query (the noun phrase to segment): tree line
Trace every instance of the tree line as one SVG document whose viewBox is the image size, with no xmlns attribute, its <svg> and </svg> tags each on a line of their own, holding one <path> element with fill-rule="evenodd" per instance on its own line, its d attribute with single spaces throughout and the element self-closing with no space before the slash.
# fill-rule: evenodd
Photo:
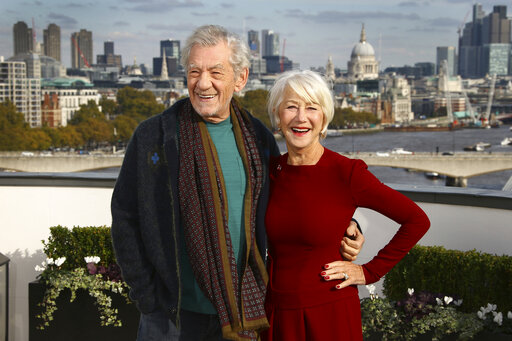
<svg viewBox="0 0 512 341">
<path fill-rule="evenodd" d="M 140 91 L 130 87 L 124 87 L 117 92 L 116 101 L 110 100 L 103 97 L 97 106 L 94 101 L 90 101 L 79 109 L 65 127 L 51 128 L 45 125 L 39 128 L 30 128 L 29 124 L 25 122 L 24 115 L 18 112 L 14 104 L 8 101 L 0 103 L 0 151 L 19 151 L 23 150 L 40 151 L 59 148 L 68 148 L 92 150 L 101 146 L 109 146 L 127 143 L 137 125 L 142 121 L 165 110 L 164 104 L 158 103 L 153 93 L 148 90 Z M 268 92 L 264 90 L 247 91 L 243 97 L 236 97 L 240 104 L 271 129 L 270 121 L 267 114 L 266 105 Z M 376 117 L 370 113 L 361 113 L 355 112 L 351 109 L 336 109 L 335 115 L 330 127 L 339 128 L 352 124 L 377 123 Z"/>
</svg>

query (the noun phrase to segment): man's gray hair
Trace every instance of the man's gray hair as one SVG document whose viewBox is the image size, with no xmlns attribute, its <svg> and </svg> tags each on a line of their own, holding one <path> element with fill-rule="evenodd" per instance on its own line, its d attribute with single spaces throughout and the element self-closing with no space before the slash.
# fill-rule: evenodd
<svg viewBox="0 0 512 341">
<path fill-rule="evenodd" d="M 232 52 L 229 60 L 234 71 L 236 78 L 244 68 L 250 68 L 249 51 L 248 45 L 237 35 L 228 31 L 223 27 L 216 25 L 207 25 L 197 28 L 191 36 L 187 39 L 186 44 L 182 50 L 181 62 L 186 71 L 188 70 L 190 53 L 193 46 L 198 45 L 204 47 L 212 47 L 217 45 L 222 42 L 225 42 Z"/>
</svg>

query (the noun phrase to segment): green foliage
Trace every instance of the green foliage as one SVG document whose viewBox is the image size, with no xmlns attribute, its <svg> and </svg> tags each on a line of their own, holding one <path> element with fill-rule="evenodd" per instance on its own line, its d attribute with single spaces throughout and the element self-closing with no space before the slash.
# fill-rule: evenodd
<svg viewBox="0 0 512 341">
<path fill-rule="evenodd" d="M 154 95 L 150 90 L 139 91 L 130 87 L 125 87 L 118 90 L 117 97 L 117 101 L 118 105 L 117 112 L 119 114 L 125 115 L 134 119 L 138 122 L 157 114 L 161 112 L 165 109 L 164 105 L 157 103 Z"/>
<path fill-rule="evenodd" d="M 71 229 L 60 226 L 50 227 L 50 235 L 47 241 L 43 241 L 43 252 L 50 258 L 56 259 L 62 257 L 66 257 L 66 261 L 61 267 L 61 269 L 70 271 L 76 268 L 85 267 L 84 257 L 97 256 L 101 258 L 101 265 L 106 266 L 116 263 L 114 252 L 113 252 L 110 228 L 105 226 L 97 227 L 75 227 Z"/>
<path fill-rule="evenodd" d="M 447 250 L 440 246 L 428 247 L 417 245 L 385 276 L 384 285 L 384 292 L 387 297 L 397 300 L 409 287 L 420 291 L 427 290 L 453 296 L 464 297 L 464 308 L 466 312 L 478 310 L 482 306 L 492 303 L 498 304 L 500 310 L 512 311 L 512 257 L 508 256 L 499 256 L 473 251 L 464 252 L 455 250 Z"/>
<path fill-rule="evenodd" d="M 88 274 L 85 268 L 77 268 L 71 271 L 60 270 L 56 268 L 46 276 L 45 281 L 47 288 L 43 301 L 39 305 L 43 309 L 42 313 L 35 316 L 42 321 L 36 328 L 41 330 L 49 326 L 54 314 L 57 309 L 57 299 L 64 290 L 69 289 L 71 293 L 70 303 L 74 301 L 78 290 L 84 290 L 88 291 L 89 295 L 95 298 L 100 316 L 100 325 L 105 326 L 113 326 L 118 327 L 122 326 L 122 322 L 118 316 L 118 309 L 112 307 L 112 299 L 108 293 L 120 294 L 125 297 L 126 302 L 130 303 L 127 293 L 128 289 L 127 285 L 123 282 L 105 281 L 101 274 L 92 275 Z"/>
<path fill-rule="evenodd" d="M 375 124 L 380 123 L 378 119 L 373 113 L 369 112 L 357 112 L 350 108 L 346 108 L 342 109 L 336 107 L 333 119 L 329 126 L 331 128 L 335 128 L 339 129 L 348 126 L 362 126 L 366 124 Z"/>
<path fill-rule="evenodd" d="M 490 333 L 490 335 L 512 335 L 512 320 L 504 316 L 501 322 L 496 322 L 495 317 L 498 313 L 489 309 L 486 316 L 480 317 L 476 312 L 468 313 L 464 312 L 452 303 L 441 301 L 433 304 L 429 303 L 422 305 L 423 314 L 412 316 L 408 314 L 403 305 L 388 298 L 378 298 L 376 294 L 361 300 L 361 309 L 363 333 L 365 339 L 374 340 L 395 340 L 399 341 L 420 340 L 478 340 L 483 333 Z M 405 300 L 417 300 L 414 294 L 410 294 Z"/>
<path fill-rule="evenodd" d="M 252 115 L 259 119 L 267 128 L 272 129 L 269 117 L 267 111 L 267 103 L 268 91 L 259 89 L 260 90 L 253 90 L 245 92 L 244 97 L 236 97 L 242 107 L 249 111 Z"/>
<path fill-rule="evenodd" d="M 119 90 L 117 97 L 117 102 L 103 98 L 100 101 L 101 111 L 94 101 L 90 101 L 77 111 L 66 127 L 50 128 L 44 126 L 40 128 L 31 128 L 25 121 L 23 114 L 19 113 L 15 105 L 8 101 L 0 103 L 0 150 L 12 151 L 25 150 L 45 150 L 51 147 L 66 147 L 81 148 L 85 145 L 90 148 L 118 141 L 127 142 L 139 122 L 147 118 L 162 112 L 165 108 L 163 104 L 158 104 L 152 92 L 148 90 L 141 91 L 128 87 Z M 117 130 L 114 136 L 114 126 Z"/>
<path fill-rule="evenodd" d="M 40 281 L 46 285 L 46 289 L 43 301 L 39 304 L 43 309 L 42 313 L 36 316 L 41 320 L 38 329 L 43 329 L 48 326 L 53 319 L 53 315 L 57 308 L 57 299 L 64 290 L 69 289 L 71 293 L 70 303 L 75 300 L 77 290 L 84 290 L 95 299 L 100 314 L 101 326 L 121 326 L 121 322 L 118 317 L 118 310 L 112 306 L 111 294 L 121 294 L 129 304 L 127 284 L 121 280 L 114 253 L 111 239 L 110 228 L 105 226 L 95 227 L 75 227 L 71 229 L 60 226 L 50 227 L 50 235 L 47 241 L 42 241 L 44 251 L 48 258 L 43 264 L 44 271 L 40 276 Z M 84 257 L 100 257 L 99 264 L 86 263 Z"/>
</svg>

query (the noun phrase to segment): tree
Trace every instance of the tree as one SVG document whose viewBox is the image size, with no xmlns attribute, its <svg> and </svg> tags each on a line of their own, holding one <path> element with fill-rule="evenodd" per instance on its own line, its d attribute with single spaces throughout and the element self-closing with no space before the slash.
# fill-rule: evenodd
<svg viewBox="0 0 512 341">
<path fill-rule="evenodd" d="M 139 91 L 130 87 L 124 87 L 117 92 L 117 104 L 118 102 L 117 114 L 129 116 L 138 122 L 162 112 L 166 107 L 162 104 L 157 103 L 156 99 L 153 93 L 149 90 Z"/>
<path fill-rule="evenodd" d="M 0 150 L 9 151 L 24 150 L 28 149 L 29 144 L 26 138 L 30 128 L 24 119 L 24 115 L 18 112 L 16 106 L 8 100 L 5 102 L 0 103 Z"/>
<path fill-rule="evenodd" d="M 95 148 L 100 144 L 112 141 L 113 135 L 113 127 L 106 119 L 104 114 L 99 109 L 95 102 L 91 100 L 86 105 L 82 105 L 69 122 L 71 125 L 75 126 L 76 130 L 81 136 L 88 148 Z"/>
<path fill-rule="evenodd" d="M 113 124 L 116 130 L 116 136 L 114 136 L 115 142 L 119 141 L 122 142 L 128 142 L 136 127 L 138 123 L 134 118 L 124 115 L 120 115 L 115 118 Z"/>
<path fill-rule="evenodd" d="M 107 99 L 107 98 L 103 96 L 100 100 L 99 104 L 101 107 L 103 115 L 104 114 L 106 118 L 112 120 L 117 114 L 117 110 L 118 106 L 116 102 L 117 101 Z"/>
<path fill-rule="evenodd" d="M 243 97 L 236 97 L 239 102 L 243 108 L 247 109 L 250 113 L 261 121 L 265 125 L 270 129 L 272 129 L 269 117 L 267 111 L 267 103 L 268 91 L 259 89 L 260 90 L 255 90 L 247 91 Z"/>
</svg>

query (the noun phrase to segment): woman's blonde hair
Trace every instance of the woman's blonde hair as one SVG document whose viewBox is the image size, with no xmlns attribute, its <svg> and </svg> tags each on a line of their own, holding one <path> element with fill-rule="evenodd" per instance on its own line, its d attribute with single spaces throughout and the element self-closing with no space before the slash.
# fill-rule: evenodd
<svg viewBox="0 0 512 341">
<path fill-rule="evenodd" d="M 313 71 L 307 70 L 302 71 L 296 70 L 283 72 L 276 80 L 269 93 L 267 107 L 269 117 L 274 130 L 278 129 L 280 123 L 279 112 L 279 108 L 284 99 L 285 92 L 288 88 L 292 90 L 307 103 L 319 104 L 324 115 L 324 124 L 321 131 L 321 136 L 325 137 L 329 123 L 332 121 L 334 114 L 334 103 L 332 94 L 328 85 L 324 78 L 319 74 Z"/>
</svg>

